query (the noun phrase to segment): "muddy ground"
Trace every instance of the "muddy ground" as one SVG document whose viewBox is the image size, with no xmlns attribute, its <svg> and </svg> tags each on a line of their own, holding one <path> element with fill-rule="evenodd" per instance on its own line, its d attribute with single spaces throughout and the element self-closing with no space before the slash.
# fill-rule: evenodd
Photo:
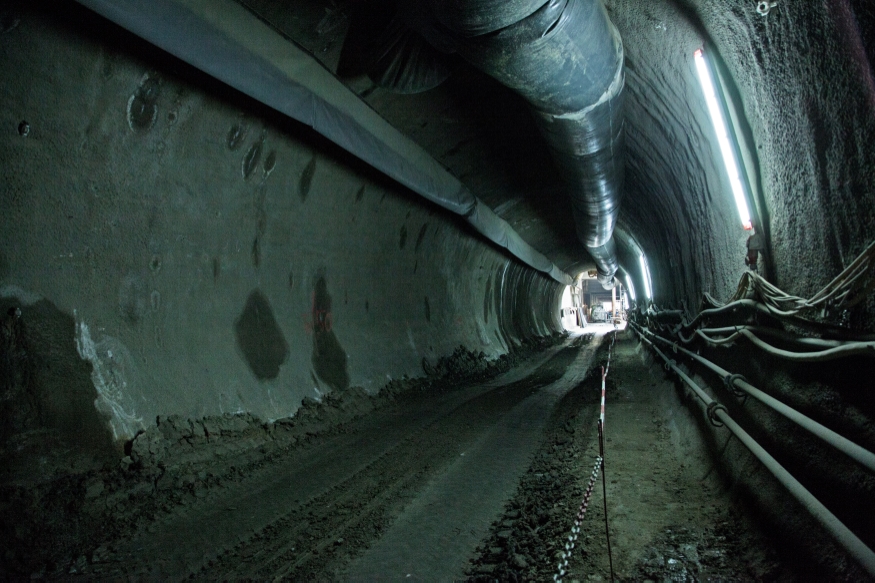
<svg viewBox="0 0 875 583">
<path fill-rule="evenodd" d="M 3 492 L 4 575 L 8 578 L 263 580 L 553 580 L 598 451 L 596 428 L 600 390 L 598 367 L 606 361 L 609 344 L 601 334 L 587 333 L 566 338 L 558 345 L 541 344 L 492 365 L 462 350 L 440 363 L 429 378 L 396 382 L 376 398 L 353 394 L 323 403 L 307 403 L 296 418 L 268 425 L 243 416 L 192 421 L 168 418 L 134 440 L 119 466 L 29 487 L 6 485 Z M 618 335 L 607 384 L 606 467 L 608 509 L 614 571 L 618 580 L 794 580 L 799 578 L 780 562 L 771 542 L 745 513 L 731 485 L 724 482 L 696 433 L 696 424 L 660 367 L 650 366 L 629 332 Z M 601 480 L 597 482 L 564 580 L 609 580 Z"/>
<path fill-rule="evenodd" d="M 606 383 L 605 472 L 614 575 L 617 580 L 642 581 L 793 581 L 798 577 L 781 564 L 772 542 L 749 517 L 732 485 L 724 482 L 715 468 L 712 455 L 696 435 L 696 421 L 676 396 L 675 388 L 661 367 L 651 365 L 630 331 L 618 334 Z M 597 431 L 601 385 L 600 370 L 593 368 L 583 384 L 566 396 L 555 413 L 543 443 L 500 519 L 494 524 L 490 536 L 478 548 L 478 554 L 467 573 L 472 580 L 537 581 L 554 580 L 599 451 Z M 611 580 L 606 540 L 602 478 L 598 476 L 564 580 Z M 607 346 L 602 346 L 597 362 L 606 362 Z"/>
</svg>

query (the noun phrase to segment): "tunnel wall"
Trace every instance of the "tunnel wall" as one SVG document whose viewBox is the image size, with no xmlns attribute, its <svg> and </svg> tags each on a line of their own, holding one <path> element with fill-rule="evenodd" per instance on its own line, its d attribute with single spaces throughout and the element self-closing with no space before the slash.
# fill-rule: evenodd
<svg viewBox="0 0 875 583">
<path fill-rule="evenodd" d="M 693 64 L 693 51 L 704 45 L 741 117 L 740 135 L 752 161 L 753 204 L 766 228 L 768 260 L 759 262 L 760 273 L 787 293 L 809 298 L 836 276 L 875 238 L 875 147 L 875 85 L 849 2 L 779 2 L 765 17 L 756 12 L 756 3 L 739 0 L 638 2 L 608 0 L 612 18 L 627 41 L 627 191 L 620 225 L 646 250 L 654 282 L 656 305 L 698 311 L 704 291 L 724 301 L 733 293 L 744 270 L 745 240 Z M 871 451 L 874 444 L 871 357 L 805 364 L 779 360 L 743 341 L 725 347 L 709 348 L 698 342 L 687 347 L 734 373 L 744 374 L 756 387 Z M 743 401 L 724 389 L 722 380 L 694 365 L 686 370 L 772 455 L 871 548 L 875 539 L 871 523 L 873 477 L 863 468 L 775 412 L 750 399 Z M 860 580 L 866 577 L 855 563 L 743 446 L 703 421 L 698 431 L 714 437 L 715 467 L 781 547 L 784 560 L 815 580 Z M 873 295 L 866 302 L 844 313 L 805 314 L 871 332 L 875 323 Z M 627 251 L 620 259 L 635 277 L 636 291 L 642 296 L 638 260 Z M 713 326 L 743 323 L 742 317 L 710 320 Z"/>
<path fill-rule="evenodd" d="M 780 3 L 765 17 L 756 12 L 756 3 L 737 0 L 698 3 L 669 1 L 645 4 L 623 0 L 608 0 L 607 5 L 623 37 L 636 40 L 627 44 L 627 191 L 620 223 L 648 251 L 657 303 L 679 307 L 684 301 L 694 313 L 704 291 L 724 300 L 732 293 L 744 269 L 746 232 L 742 231 L 695 71 L 692 52 L 702 45 L 723 75 L 729 95 L 742 115 L 741 135 L 757 165 L 750 168 L 754 199 L 767 231 L 769 265 L 761 261 L 759 271 L 788 293 L 809 298 L 840 272 L 871 242 L 875 231 L 875 148 L 875 86 L 851 6 L 846 3 Z M 854 327 L 871 330 L 875 305 L 872 300 L 844 316 Z M 636 277 L 639 268 L 625 265 Z"/>
<path fill-rule="evenodd" d="M 856 16 L 848 2 L 788 3 L 775 8 L 765 18 L 736 0 L 720 10 L 714 4 L 701 9 L 701 24 L 710 32 L 734 84 L 750 126 L 752 140 L 760 159 L 761 181 L 775 281 L 780 288 L 803 297 L 811 297 L 847 266 L 875 237 L 875 96 L 871 65 L 862 45 Z M 871 329 L 875 323 L 875 298 L 844 316 L 847 322 L 860 329 Z"/>
<path fill-rule="evenodd" d="M 456 219 L 381 176 L 301 125 L 284 119 L 154 49 L 72 3 L 38 5 L 12 14 L 0 39 L 2 55 L 0 157 L 3 161 L 0 225 L 0 302 L 11 342 L 4 372 L 9 390 L 3 408 L 23 430 L 47 424 L 59 440 L 72 442 L 85 427 L 102 443 L 111 431 L 116 441 L 128 439 L 163 415 L 201 416 L 246 412 L 267 420 L 293 415 L 303 400 L 360 385 L 372 394 L 393 378 L 421 375 L 423 359 L 433 361 L 461 345 L 494 358 L 528 339 L 562 330 L 557 309 L 562 287 L 485 242 Z M 17 307 L 21 318 L 6 314 Z"/>
</svg>

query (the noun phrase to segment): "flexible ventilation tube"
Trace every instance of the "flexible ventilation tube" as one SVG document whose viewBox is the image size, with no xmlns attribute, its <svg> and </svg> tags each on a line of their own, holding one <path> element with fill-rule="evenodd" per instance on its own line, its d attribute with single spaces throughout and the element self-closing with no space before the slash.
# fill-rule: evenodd
<svg viewBox="0 0 875 583">
<path fill-rule="evenodd" d="M 614 286 L 613 278 L 618 268 L 616 249 L 612 236 L 620 207 L 623 178 L 623 131 L 622 100 L 624 82 L 622 41 L 600 0 L 550 0 L 544 3 L 521 0 L 502 2 L 491 0 L 443 1 L 399 0 L 402 16 L 430 42 L 443 50 L 454 50 L 471 63 L 527 99 L 532 107 L 536 121 L 550 148 L 559 171 L 570 192 L 578 237 L 595 260 L 599 280 L 607 290 Z"/>
</svg>

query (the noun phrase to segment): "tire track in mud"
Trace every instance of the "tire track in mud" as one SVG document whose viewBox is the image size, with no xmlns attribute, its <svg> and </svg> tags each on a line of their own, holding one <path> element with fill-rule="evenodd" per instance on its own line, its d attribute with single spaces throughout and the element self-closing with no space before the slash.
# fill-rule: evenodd
<svg viewBox="0 0 875 583">
<path fill-rule="evenodd" d="M 395 519 L 435 475 L 459 457 L 462 452 L 517 405 L 543 388 L 561 379 L 589 338 L 581 336 L 523 379 L 492 390 L 463 403 L 445 415 L 404 438 L 387 452 L 352 476 L 318 496 L 292 509 L 262 530 L 251 534 L 198 573 L 197 578 L 276 578 L 298 580 L 317 580 L 336 579 L 340 570 L 353 558 L 361 554 L 388 529 Z"/>
</svg>

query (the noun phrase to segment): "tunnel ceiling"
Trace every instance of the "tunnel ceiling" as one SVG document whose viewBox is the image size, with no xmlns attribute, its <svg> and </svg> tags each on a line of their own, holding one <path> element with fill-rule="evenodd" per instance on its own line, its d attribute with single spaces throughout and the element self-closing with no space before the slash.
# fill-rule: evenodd
<svg viewBox="0 0 875 583">
<path fill-rule="evenodd" d="M 755 0 L 658 1 L 606 0 L 606 8 L 624 40 L 626 59 L 626 184 L 617 233 L 620 263 L 637 278 L 637 249 L 647 250 L 658 293 L 666 301 L 697 303 L 702 291 L 725 297 L 731 293 L 741 273 L 745 239 L 718 151 L 693 64 L 693 51 L 705 45 L 737 110 L 752 183 L 753 210 L 772 242 L 766 275 L 799 294 L 815 290 L 837 273 L 865 245 L 875 223 L 871 202 L 872 149 L 864 146 L 874 138 L 871 71 L 859 30 L 873 20 L 871 7 L 861 2 L 840 2 L 834 6 L 778 2 L 766 16 L 758 13 Z M 570 274 L 595 266 L 575 236 L 569 200 L 523 99 L 459 59 L 446 82 L 421 94 L 396 94 L 377 87 L 365 77 L 343 79 L 373 108 L 432 155 L 514 227 L 525 240 Z M 329 69 L 336 72 L 355 4 L 328 0 L 297 1 L 292 9 L 277 0 L 239 0 L 256 14 L 315 55 Z M 842 158 L 857 158 L 852 168 L 840 168 Z M 811 264 L 810 273 L 788 266 Z M 808 222 L 819 224 L 815 233 L 806 232 Z"/>
<path fill-rule="evenodd" d="M 624 203 L 617 234 L 621 261 L 630 271 L 637 262 L 630 236 L 643 246 L 691 243 L 666 236 L 678 221 L 696 222 L 705 219 L 704 206 L 714 206 L 725 218 L 726 228 L 738 227 L 731 205 L 705 138 L 708 120 L 695 83 L 692 53 L 704 43 L 692 20 L 669 2 L 638 3 L 615 0 L 606 4 L 624 39 L 626 54 L 626 84 L 627 178 Z M 418 143 L 515 228 L 525 240 L 570 274 L 595 266 L 576 236 L 568 197 L 524 99 L 459 59 L 450 77 L 438 87 L 418 94 L 397 94 L 379 87 L 365 77 L 344 79 L 365 101 L 398 129 Z M 316 56 L 328 68 L 336 73 L 353 10 L 348 4 L 317 0 L 295 4 L 294 10 L 275 0 L 240 0 L 248 8 Z M 700 249 L 701 260 L 710 264 L 713 249 Z M 758 19 L 753 2 L 747 7 Z"/>
</svg>

